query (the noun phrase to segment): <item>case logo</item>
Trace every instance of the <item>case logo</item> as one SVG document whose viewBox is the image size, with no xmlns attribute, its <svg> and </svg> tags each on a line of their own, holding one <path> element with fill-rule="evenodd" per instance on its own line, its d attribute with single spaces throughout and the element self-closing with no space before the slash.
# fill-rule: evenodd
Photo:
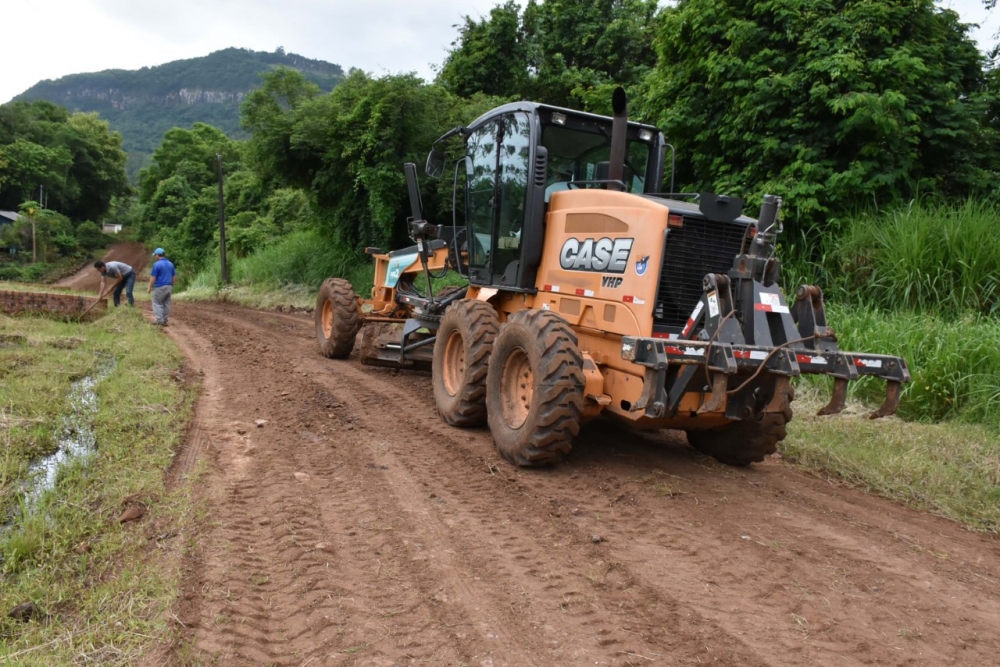
<svg viewBox="0 0 1000 667">
<path fill-rule="evenodd" d="M 574 238 L 568 238 L 562 247 L 560 255 L 560 267 L 567 270 L 618 273 L 625 273 L 634 239 L 628 238 L 602 238 L 597 240 L 590 238 L 581 240 Z"/>
<path fill-rule="evenodd" d="M 647 269 L 648 265 L 649 256 L 644 256 L 640 259 L 635 262 L 635 268 L 637 275 L 644 275 Z"/>
</svg>

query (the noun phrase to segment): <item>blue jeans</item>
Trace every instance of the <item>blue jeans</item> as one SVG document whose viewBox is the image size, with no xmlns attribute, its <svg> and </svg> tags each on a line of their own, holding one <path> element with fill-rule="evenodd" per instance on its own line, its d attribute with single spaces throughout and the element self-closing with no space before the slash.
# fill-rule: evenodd
<svg viewBox="0 0 1000 667">
<path fill-rule="evenodd" d="M 128 302 L 130 306 L 134 306 L 133 290 L 136 278 L 136 274 L 134 270 L 128 274 L 114 287 L 113 296 L 113 302 L 115 307 L 119 306 L 121 294 L 124 289 Z"/>
</svg>

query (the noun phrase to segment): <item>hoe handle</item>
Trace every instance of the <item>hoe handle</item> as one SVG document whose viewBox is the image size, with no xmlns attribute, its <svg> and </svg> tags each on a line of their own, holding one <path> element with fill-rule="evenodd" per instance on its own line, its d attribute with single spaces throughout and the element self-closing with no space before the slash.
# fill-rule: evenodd
<svg viewBox="0 0 1000 667">
<path fill-rule="evenodd" d="M 105 294 L 101 293 L 92 304 L 85 309 L 80 315 L 78 319 L 81 320 L 88 313 L 99 303 L 100 303 L 105 296 Z"/>
</svg>

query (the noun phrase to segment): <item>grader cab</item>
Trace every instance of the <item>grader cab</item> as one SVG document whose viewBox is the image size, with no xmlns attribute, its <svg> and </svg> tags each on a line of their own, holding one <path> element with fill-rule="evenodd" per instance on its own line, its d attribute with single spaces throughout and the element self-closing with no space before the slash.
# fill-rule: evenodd
<svg viewBox="0 0 1000 667">
<path fill-rule="evenodd" d="M 886 400 L 872 417 L 894 414 L 909 371 L 902 357 L 840 351 L 833 331 L 827 324 L 822 292 L 816 286 L 801 286 L 790 303 L 780 289 L 780 263 L 775 255 L 782 200 L 767 194 L 757 220 L 744 215 L 741 199 L 706 193 L 695 195 L 660 192 L 668 148 L 659 129 L 627 120 L 624 91 L 615 92 L 613 119 L 527 101 L 502 106 L 438 139 L 427 161 L 428 175 L 442 175 L 444 142 L 461 140 L 464 150 L 453 167 L 455 202 L 451 223 L 434 224 L 424 219 L 414 164 L 405 165 L 412 215 L 406 224 L 415 245 L 388 253 L 370 247 L 376 265 L 375 284 L 369 299 L 359 299 L 348 282 L 331 278 L 321 287 L 315 313 L 321 352 L 335 359 L 349 356 L 360 332 L 362 362 L 431 370 L 436 406 L 444 422 L 461 427 L 488 424 L 498 451 L 515 465 L 550 465 L 569 452 L 580 425 L 602 413 L 637 429 L 681 429 L 696 449 L 731 465 L 747 465 L 773 453 L 792 417 L 793 378 L 806 372 L 834 377 L 833 397 L 820 414 L 835 414 L 844 409 L 848 382 L 871 375 L 887 381 Z M 458 274 L 465 286 L 436 288 L 449 272 Z"/>
</svg>

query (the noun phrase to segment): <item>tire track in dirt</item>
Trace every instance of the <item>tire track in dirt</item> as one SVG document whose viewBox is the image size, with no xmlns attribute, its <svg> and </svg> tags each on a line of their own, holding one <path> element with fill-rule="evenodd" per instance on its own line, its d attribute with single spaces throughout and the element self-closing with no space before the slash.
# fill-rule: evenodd
<svg viewBox="0 0 1000 667">
<path fill-rule="evenodd" d="M 274 439 L 259 447 L 233 448 L 232 431 L 241 438 L 251 435 L 250 417 L 228 402 L 218 407 L 233 421 L 216 426 L 231 433 L 216 452 L 222 478 L 230 478 L 224 494 L 209 501 L 226 515 L 213 520 L 210 543 L 205 546 L 205 569 L 187 585 L 199 590 L 184 622 L 197 628 L 193 638 L 198 652 L 238 664 L 295 664 L 310 657 L 325 664 L 382 643 L 393 643 L 387 654 L 444 663 L 473 662 L 478 648 L 467 638 L 465 612 L 449 610 L 443 589 L 427 579 L 419 542 L 404 539 L 401 546 L 396 535 L 403 530 L 401 508 L 390 503 L 393 496 L 358 454 L 350 418 L 332 421 L 340 436 L 333 443 L 315 417 L 323 407 L 303 403 L 302 382 L 297 382 L 297 396 L 281 390 L 257 403 L 257 409 L 267 409 L 269 424 L 253 431 L 271 436 L 277 425 L 293 425 L 295 431 L 274 433 Z M 226 359 L 248 367 L 240 369 L 247 381 L 267 370 L 269 364 L 258 356 L 248 361 L 248 345 L 231 344 L 229 327 L 221 327 L 222 336 L 207 336 L 219 357 L 223 382 L 230 371 Z M 416 617 L 414 626 L 399 641 L 380 619 Z M 500 664 L 524 664 L 530 660 L 515 645 L 500 652 L 511 657 Z M 233 475 L 225 469 L 245 457 L 252 459 L 245 475 Z"/>
<path fill-rule="evenodd" d="M 235 664 L 294 664 L 299 658 L 327 663 L 391 664 L 425 658 L 439 663 L 526 664 L 997 664 L 999 610 L 997 541 L 965 533 L 950 523 L 796 473 L 775 461 L 741 472 L 709 462 L 669 435 L 636 435 L 599 422 L 586 428 L 569 462 L 551 472 L 518 471 L 496 458 L 486 432 L 450 429 L 434 415 L 429 378 L 318 358 L 309 319 L 253 312 L 227 306 L 183 306 L 181 317 L 197 323 L 192 335 L 215 340 L 221 357 L 240 361 L 242 377 L 272 385 L 270 399 L 229 386 L 229 415 L 252 407 L 272 423 L 247 433 L 254 442 L 277 432 L 253 457 L 239 494 L 221 507 L 231 518 L 218 543 L 246 546 L 252 534 L 263 560 L 239 560 L 235 569 L 255 568 L 270 578 L 241 579 L 230 595 L 249 611 L 247 634 L 211 627 L 211 610 L 201 613 L 196 645 L 210 655 L 231 656 Z M 359 608 L 341 607 L 340 626 L 321 623 L 335 589 Z M 230 576 L 233 565 L 220 548 L 220 565 L 201 580 L 209 588 Z M 343 539 L 352 526 L 366 529 L 368 544 Z M 358 644 L 330 638 L 330 626 L 357 637 Z M 295 590 L 309 603 L 295 608 L 284 600 Z M 362 610 L 394 609 L 377 621 Z M 282 623 L 273 618 L 277 606 L 291 610 Z M 277 512 L 284 523 L 254 524 Z M 324 544 L 323 568 L 311 555 Z M 277 384 L 294 393 L 294 400 L 273 390 Z M 242 600 L 260 596 L 258 607 Z M 608 541 L 594 544 L 592 533 Z"/>
</svg>

